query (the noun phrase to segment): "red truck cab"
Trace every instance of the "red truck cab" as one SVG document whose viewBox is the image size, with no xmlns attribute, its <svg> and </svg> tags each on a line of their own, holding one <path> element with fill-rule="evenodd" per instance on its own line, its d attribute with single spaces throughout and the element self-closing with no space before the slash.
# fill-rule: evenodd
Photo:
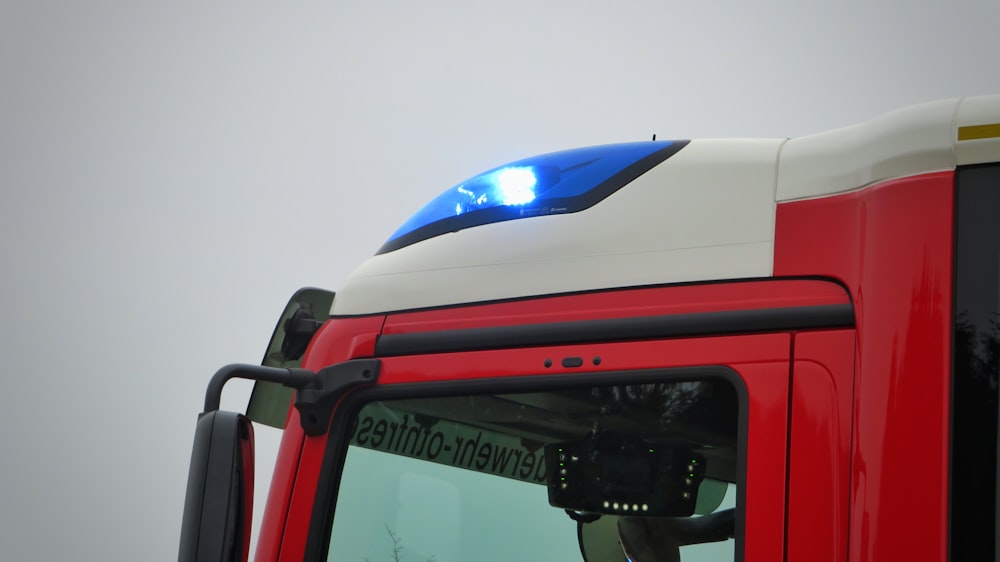
<svg viewBox="0 0 1000 562">
<path fill-rule="evenodd" d="M 258 562 L 423 560 L 748 561 L 983 560 L 997 558 L 997 455 L 1000 270 L 1000 95 L 940 101 L 904 109 L 860 125 L 796 139 L 656 141 L 583 148 L 529 158 L 484 172 L 446 191 L 400 228 L 335 294 L 308 290 L 293 298 L 262 366 L 225 367 L 213 380 L 195 441 L 180 560 L 246 559 L 253 433 L 247 417 L 215 411 L 222 384 L 233 375 L 258 379 L 249 417 L 285 427 L 255 553 Z"/>
</svg>

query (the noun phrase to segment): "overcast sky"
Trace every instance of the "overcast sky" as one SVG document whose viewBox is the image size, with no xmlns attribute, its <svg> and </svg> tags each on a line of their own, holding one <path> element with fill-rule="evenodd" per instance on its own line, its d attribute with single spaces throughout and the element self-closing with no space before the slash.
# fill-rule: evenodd
<svg viewBox="0 0 1000 562">
<path fill-rule="evenodd" d="M 6 363 L 0 388 L 0 560 L 175 560 L 194 423 L 211 373 L 228 362 L 259 362 L 278 314 L 295 288 L 310 285 L 334 289 L 414 211 L 440 191 L 484 169 L 533 154 L 592 144 L 660 138 L 802 135 L 858 122 L 907 104 L 964 95 L 1000 92 L 1000 2 L 989 0 L 718 1 L 569 1 L 275 2 L 0 0 L 0 351 Z M 261 431 L 259 470 L 266 476 L 272 465 L 274 435 Z M 223 406 L 241 408 L 245 395 L 233 389 Z"/>
</svg>

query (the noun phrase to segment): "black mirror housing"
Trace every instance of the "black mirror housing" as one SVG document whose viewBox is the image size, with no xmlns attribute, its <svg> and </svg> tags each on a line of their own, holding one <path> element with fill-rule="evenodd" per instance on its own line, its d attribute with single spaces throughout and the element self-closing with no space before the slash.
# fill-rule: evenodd
<svg viewBox="0 0 1000 562">
<path fill-rule="evenodd" d="M 244 562 L 248 559 L 250 528 L 252 517 L 254 467 L 253 457 L 253 430 L 249 419 L 241 414 L 217 410 L 199 414 L 190 466 L 180 539 L 179 562 Z"/>
</svg>

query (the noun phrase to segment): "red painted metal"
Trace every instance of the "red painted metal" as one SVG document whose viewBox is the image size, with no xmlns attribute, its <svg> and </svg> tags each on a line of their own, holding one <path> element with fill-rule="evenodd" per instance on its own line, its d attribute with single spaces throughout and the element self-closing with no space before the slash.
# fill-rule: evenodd
<svg viewBox="0 0 1000 562">
<path fill-rule="evenodd" d="M 252 519 L 254 495 L 254 459 L 255 455 L 253 426 L 246 420 L 246 435 L 241 436 L 240 445 L 240 453 L 243 470 L 244 500 L 245 508 L 243 526 L 243 540 L 241 552 L 241 558 L 242 562 L 249 560 L 249 555 L 252 526 Z"/>
<path fill-rule="evenodd" d="M 945 561 L 947 544 L 949 391 L 952 260 L 953 172 L 942 172 L 885 182 L 867 189 L 829 198 L 780 204 L 777 213 L 774 271 L 776 276 L 825 275 L 841 280 L 849 289 L 856 305 L 858 369 L 854 392 L 851 498 L 848 560 L 855 562 L 884 560 Z"/>
<path fill-rule="evenodd" d="M 379 384 L 391 384 L 494 377 L 506 377 L 628 370 L 670 366 L 727 365 L 743 376 L 749 394 L 749 418 L 745 545 L 746 559 L 777 560 L 783 558 L 783 537 L 787 412 L 790 335 L 772 334 L 498 350 L 385 358 Z M 645 315 L 847 303 L 849 299 L 843 287 L 820 280 L 771 280 L 613 291 L 394 315 L 385 321 L 385 331 L 395 333 L 594 318 L 613 318 Z M 293 489 L 284 488 L 282 510 L 287 515 L 281 530 L 270 528 L 263 532 L 283 534 L 279 558 L 272 557 L 273 548 L 263 560 L 298 561 L 302 559 L 326 442 L 325 437 L 304 438 L 294 411 L 285 438 L 301 444 L 301 451 L 288 451 L 299 462 L 280 470 L 296 471 Z M 371 352 L 383 317 L 335 318 L 324 327 L 313 344 L 305 365 L 314 368 L 359 356 L 359 352 Z M 584 357 L 584 367 L 567 368 L 560 365 L 563 357 Z"/>
<path fill-rule="evenodd" d="M 300 454 L 303 434 L 297 427 L 298 420 L 297 413 L 293 410 L 286 425 L 287 429 L 283 432 L 278 451 L 263 515 L 254 560 L 258 562 L 270 562 L 278 559 L 284 527 L 288 512 L 288 504 L 293 487 Z"/>
<path fill-rule="evenodd" d="M 596 292 L 422 311 L 393 314 L 387 317 L 383 333 L 388 334 L 580 320 L 588 320 L 732 310 L 747 310 L 812 305 L 839 304 L 849 302 L 843 289 L 827 282 L 811 280 L 767 280 L 697 284 Z"/>
<path fill-rule="evenodd" d="M 743 376 L 750 399 L 749 437 L 746 450 L 747 460 L 744 505 L 745 509 L 744 532 L 744 561 L 782 560 L 784 551 L 783 539 L 785 519 L 784 492 L 786 477 L 784 469 L 786 462 L 789 362 L 780 363 L 731 364 Z M 756 343 L 748 339 L 747 344 L 752 345 Z"/>
<path fill-rule="evenodd" d="M 309 349 L 303 360 L 303 366 L 313 370 L 351 359 L 374 356 L 376 339 L 382 329 L 385 319 L 381 314 L 363 317 L 335 318 L 325 323 L 319 332 L 314 337 Z"/>
<path fill-rule="evenodd" d="M 746 386 L 749 400 L 745 551 L 748 560 L 781 560 L 783 549 L 784 497 L 789 358 L 791 337 L 786 334 L 758 335 L 587 345 L 385 358 L 379 384 L 395 384 L 422 381 L 541 375 L 556 373 L 568 374 L 699 365 L 726 365 L 740 374 Z M 280 557 L 281 562 L 300 561 L 303 555 L 321 466 L 326 444 L 325 436 L 305 439 L 302 450 Z M 561 367 L 543 368 L 544 357 L 561 358 L 567 356 L 602 357 L 601 365 L 570 369 Z"/>
<path fill-rule="evenodd" d="M 830 332 L 799 333 L 795 337 L 792 383 L 791 420 L 786 546 L 789 561 L 830 562 L 845 560 L 847 555 L 848 518 L 853 390 L 855 330 L 841 330 Z"/>
<path fill-rule="evenodd" d="M 299 477 L 300 457 L 305 436 L 299 424 L 298 412 L 290 407 L 289 417 L 280 443 L 261 526 L 255 557 L 255 562 L 270 562 L 278 560 L 286 545 L 291 544 L 284 535 L 287 527 L 308 526 L 309 512 L 290 511 L 289 506 L 294 488 Z M 313 339 L 303 358 L 303 366 L 315 370 L 327 365 L 349 359 L 373 356 L 376 337 L 384 320 L 383 316 L 360 317 L 326 322 Z"/>
<path fill-rule="evenodd" d="M 303 443 L 295 476 L 295 484 L 286 500 L 288 504 L 288 510 L 283 532 L 279 561 L 302 561 L 305 553 L 305 547 L 309 529 L 320 470 L 326 443 L 326 435 L 315 437 L 306 437 L 300 427 L 296 426 L 291 431 L 301 436 Z M 295 416 L 297 423 L 297 412 Z"/>
<path fill-rule="evenodd" d="M 787 346 L 769 347 L 759 350 L 749 349 L 758 342 L 748 340 L 748 336 L 697 338 L 656 341 L 588 344 L 441 354 L 405 356 L 385 359 L 379 383 L 388 384 L 449 380 L 560 374 L 573 374 L 668 367 L 682 367 L 704 365 L 727 365 L 759 360 L 775 360 L 787 356 Z M 560 360 L 565 357 L 583 357 L 585 366 L 577 368 L 561 367 Z M 545 359 L 553 359 L 553 365 L 548 368 L 544 367 Z M 600 365 L 593 366 L 593 357 L 601 357 Z"/>
<path fill-rule="evenodd" d="M 876 560 L 937 561 L 946 559 L 947 534 L 949 358 L 951 301 L 953 173 L 943 172 L 890 181 L 838 196 L 780 204 L 777 208 L 774 275 L 783 279 L 697 284 L 587 293 L 358 318 L 337 318 L 327 324 L 313 343 L 305 365 L 313 369 L 355 357 L 372 356 L 377 335 L 549 322 L 854 302 L 857 329 L 787 334 L 774 334 L 577 345 L 385 358 L 379 384 L 627 370 L 670 366 L 727 365 L 741 374 L 750 400 L 745 495 L 745 560 L 834 561 L 866 562 Z M 325 437 L 304 438 L 294 414 L 282 442 L 257 559 L 296 562 L 302 559 L 326 442 Z M 583 357 L 583 367 L 561 367 L 563 357 Z M 832 283 L 802 277 L 835 279 L 848 289 Z"/>
</svg>

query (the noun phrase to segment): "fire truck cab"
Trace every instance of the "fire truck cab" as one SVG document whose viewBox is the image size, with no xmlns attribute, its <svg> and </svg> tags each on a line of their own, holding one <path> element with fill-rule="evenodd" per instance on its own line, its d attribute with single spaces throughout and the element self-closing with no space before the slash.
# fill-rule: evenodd
<svg viewBox="0 0 1000 562">
<path fill-rule="evenodd" d="M 197 428 L 182 530 L 180 560 L 247 560 L 252 496 L 252 420 L 284 428 L 257 544 L 257 562 L 541 560 L 600 562 L 998 560 L 997 475 L 1000 358 L 1000 95 L 938 101 L 899 110 L 855 126 L 794 139 L 651 141 L 582 148 L 527 158 L 482 173 L 451 188 L 415 214 L 335 293 L 307 288 L 293 297 L 280 320 L 262 365 L 226 366 L 213 377 Z M 233 376 L 258 380 L 247 416 L 217 410 L 220 390 Z"/>
</svg>

